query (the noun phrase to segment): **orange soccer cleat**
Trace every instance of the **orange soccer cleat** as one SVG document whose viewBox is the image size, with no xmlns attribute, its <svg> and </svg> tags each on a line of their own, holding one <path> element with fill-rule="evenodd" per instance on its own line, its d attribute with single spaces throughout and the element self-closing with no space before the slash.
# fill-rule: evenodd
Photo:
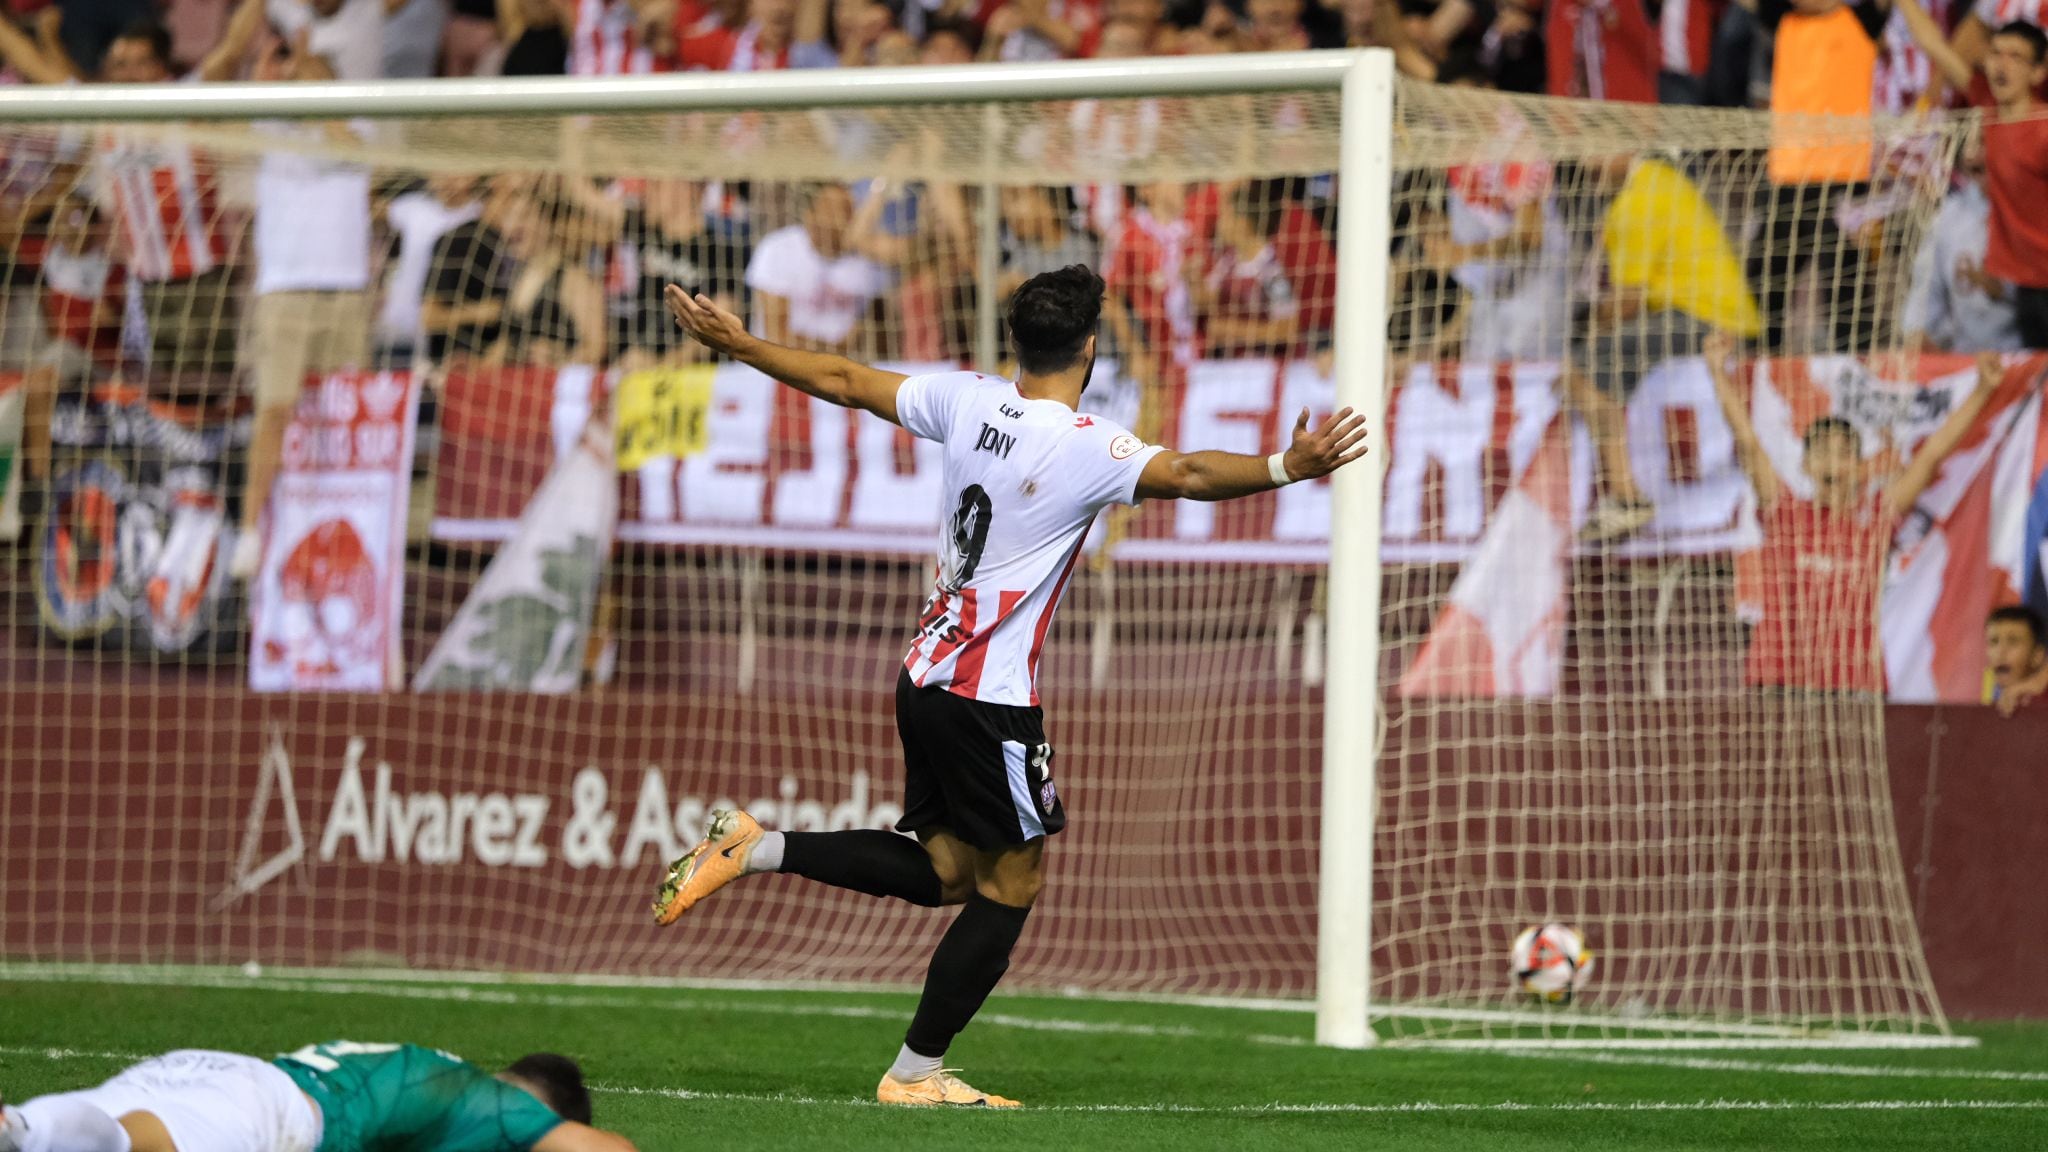
<svg viewBox="0 0 2048 1152">
<path fill-rule="evenodd" d="M 670 866 L 653 907 L 657 924 L 665 926 L 673 923 L 698 902 L 743 874 L 752 850 L 764 834 L 762 827 L 746 812 L 734 809 L 714 811 L 704 840 Z"/>
<path fill-rule="evenodd" d="M 882 1104 L 920 1107 L 931 1106 L 981 1107 L 1005 1109 L 1021 1108 L 1020 1102 L 974 1089 L 952 1074 L 953 1070 L 943 1069 L 928 1077 L 910 1082 L 900 1081 L 886 1073 L 877 1088 L 877 1099 Z"/>
</svg>

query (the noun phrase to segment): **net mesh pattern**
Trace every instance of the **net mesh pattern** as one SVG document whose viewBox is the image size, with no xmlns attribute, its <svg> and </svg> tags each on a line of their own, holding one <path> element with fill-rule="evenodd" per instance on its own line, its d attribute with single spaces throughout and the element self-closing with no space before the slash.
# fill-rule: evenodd
<svg viewBox="0 0 2048 1152">
<path fill-rule="evenodd" d="M 27 506 L 5 562 L 0 961 L 389 967 L 913 985 L 948 917 L 776 877 L 752 878 L 662 932 L 645 911 L 665 861 L 694 842 L 711 807 L 739 802 L 777 828 L 887 827 L 903 802 L 891 685 L 930 585 L 943 493 L 933 446 L 708 359 L 661 316 L 663 282 L 707 292 L 771 335 L 914 371 L 1006 368 L 998 305 L 1031 272 L 1082 261 L 1109 282 L 1099 365 L 1083 411 L 1181 449 L 1278 450 L 1298 410 L 1329 411 L 1334 339 L 1336 94 L 1250 96 L 350 124 L 31 125 L 0 128 L 0 197 L 25 224 L 0 237 L 0 376 L 21 406 Z M 1907 274 L 1968 131 L 1962 121 L 1809 121 L 1401 88 L 1389 260 L 1341 274 L 1390 276 L 1391 405 L 1370 460 L 1387 471 L 1372 995 L 1406 1037 L 1817 1024 L 1863 1030 L 1944 1029 L 1907 906 L 1887 795 L 1875 652 L 1839 621 L 1795 620 L 1798 673 L 1761 685 L 1742 575 L 1774 520 L 1743 473 L 1703 350 L 1731 344 L 1734 403 L 1758 423 L 1860 387 L 1876 478 L 1901 468 L 1910 414 L 1887 390 Z M 1322 688 L 1328 490 L 1316 482 L 1226 505 L 1156 503 L 1104 514 L 1045 643 L 1040 681 L 1070 826 L 1048 854 L 1047 889 L 1006 987 L 1296 997 L 1313 992 L 1320 727 Z M 356 494 L 299 477 L 313 425 L 417 391 L 409 454 Z M 1514 933 L 1553 920 L 1584 932 L 1599 967 L 1574 1005 L 1509 1021 L 1466 1012 L 1523 1005 L 1506 968 Z M 1872 615 L 1884 540 L 1823 541 L 1869 571 L 1799 610 Z M 242 515 L 267 417 L 295 423 L 265 520 Z M 1658 517 L 1609 542 L 1573 540 L 1623 490 L 1616 459 Z M 329 513 L 362 538 L 359 555 L 326 536 L 297 570 L 290 559 Z M 266 541 L 253 586 L 228 573 L 244 522 Z M 572 475 L 580 437 L 602 447 L 601 484 Z M 353 668 L 370 688 L 313 690 Z M 615 526 L 586 496 L 613 492 Z"/>
</svg>

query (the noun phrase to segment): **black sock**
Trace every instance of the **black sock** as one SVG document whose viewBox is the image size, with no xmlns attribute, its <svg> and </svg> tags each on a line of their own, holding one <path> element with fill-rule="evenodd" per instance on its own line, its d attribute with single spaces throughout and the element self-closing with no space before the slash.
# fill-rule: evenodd
<svg viewBox="0 0 2048 1152">
<path fill-rule="evenodd" d="M 968 1024 L 1007 969 L 1011 954 L 1031 909 L 1003 905 L 977 893 L 971 896 L 933 954 L 924 990 L 906 1037 L 906 1047 L 919 1055 L 934 1058 L 944 1055 L 954 1037 Z"/>
<path fill-rule="evenodd" d="M 935 907 L 943 904 L 940 881 L 924 848 L 916 840 L 875 828 L 822 833 L 784 832 L 784 853 L 780 872 L 794 874 L 823 883 L 879 897 L 894 897 L 920 906 Z"/>
</svg>

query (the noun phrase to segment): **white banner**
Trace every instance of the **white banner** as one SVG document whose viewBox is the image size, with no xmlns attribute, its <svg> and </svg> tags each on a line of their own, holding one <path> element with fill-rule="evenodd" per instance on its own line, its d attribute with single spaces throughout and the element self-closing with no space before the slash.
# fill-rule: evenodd
<svg viewBox="0 0 2048 1152">
<path fill-rule="evenodd" d="M 407 373 L 337 373 L 306 389 L 285 435 L 280 471 L 272 493 L 264 561 L 251 587 L 252 614 L 251 687 L 258 691 L 378 691 L 400 687 L 403 679 L 399 632 L 408 495 L 418 403 L 417 382 Z"/>
<path fill-rule="evenodd" d="M 616 530 L 619 497 L 610 422 L 594 419 L 551 472 L 525 510 L 510 541 L 500 549 L 415 677 L 414 690 L 499 690 L 562 694 L 578 688 L 595 607 Z"/>
</svg>

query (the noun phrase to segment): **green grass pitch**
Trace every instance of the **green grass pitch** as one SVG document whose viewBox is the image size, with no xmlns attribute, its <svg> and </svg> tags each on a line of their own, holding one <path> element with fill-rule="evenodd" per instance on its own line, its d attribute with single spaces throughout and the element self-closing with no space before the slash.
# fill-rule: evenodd
<svg viewBox="0 0 2048 1152">
<path fill-rule="evenodd" d="M 2048 1149 L 2048 1024 L 1972 1026 L 1978 1049 L 1886 1052 L 1649 1052 L 1510 1055 L 1407 1051 L 1338 1052 L 1311 1047 L 1308 1013 L 998 996 L 950 1054 L 971 1082 L 1024 1101 L 1023 1113 L 912 1112 L 873 1105 L 873 1084 L 894 1053 L 913 1001 L 909 995 L 254 979 L 194 984 L 0 980 L 0 1094 L 11 1100 L 95 1083 L 136 1058 L 181 1046 L 269 1055 L 325 1039 L 404 1040 L 442 1047 L 491 1066 L 535 1049 L 557 1049 L 581 1058 L 597 1092 L 598 1119 L 651 1152 L 697 1149 L 1059 1149 L 1373 1149 L 1654 1150 L 1805 1149 Z"/>
</svg>

